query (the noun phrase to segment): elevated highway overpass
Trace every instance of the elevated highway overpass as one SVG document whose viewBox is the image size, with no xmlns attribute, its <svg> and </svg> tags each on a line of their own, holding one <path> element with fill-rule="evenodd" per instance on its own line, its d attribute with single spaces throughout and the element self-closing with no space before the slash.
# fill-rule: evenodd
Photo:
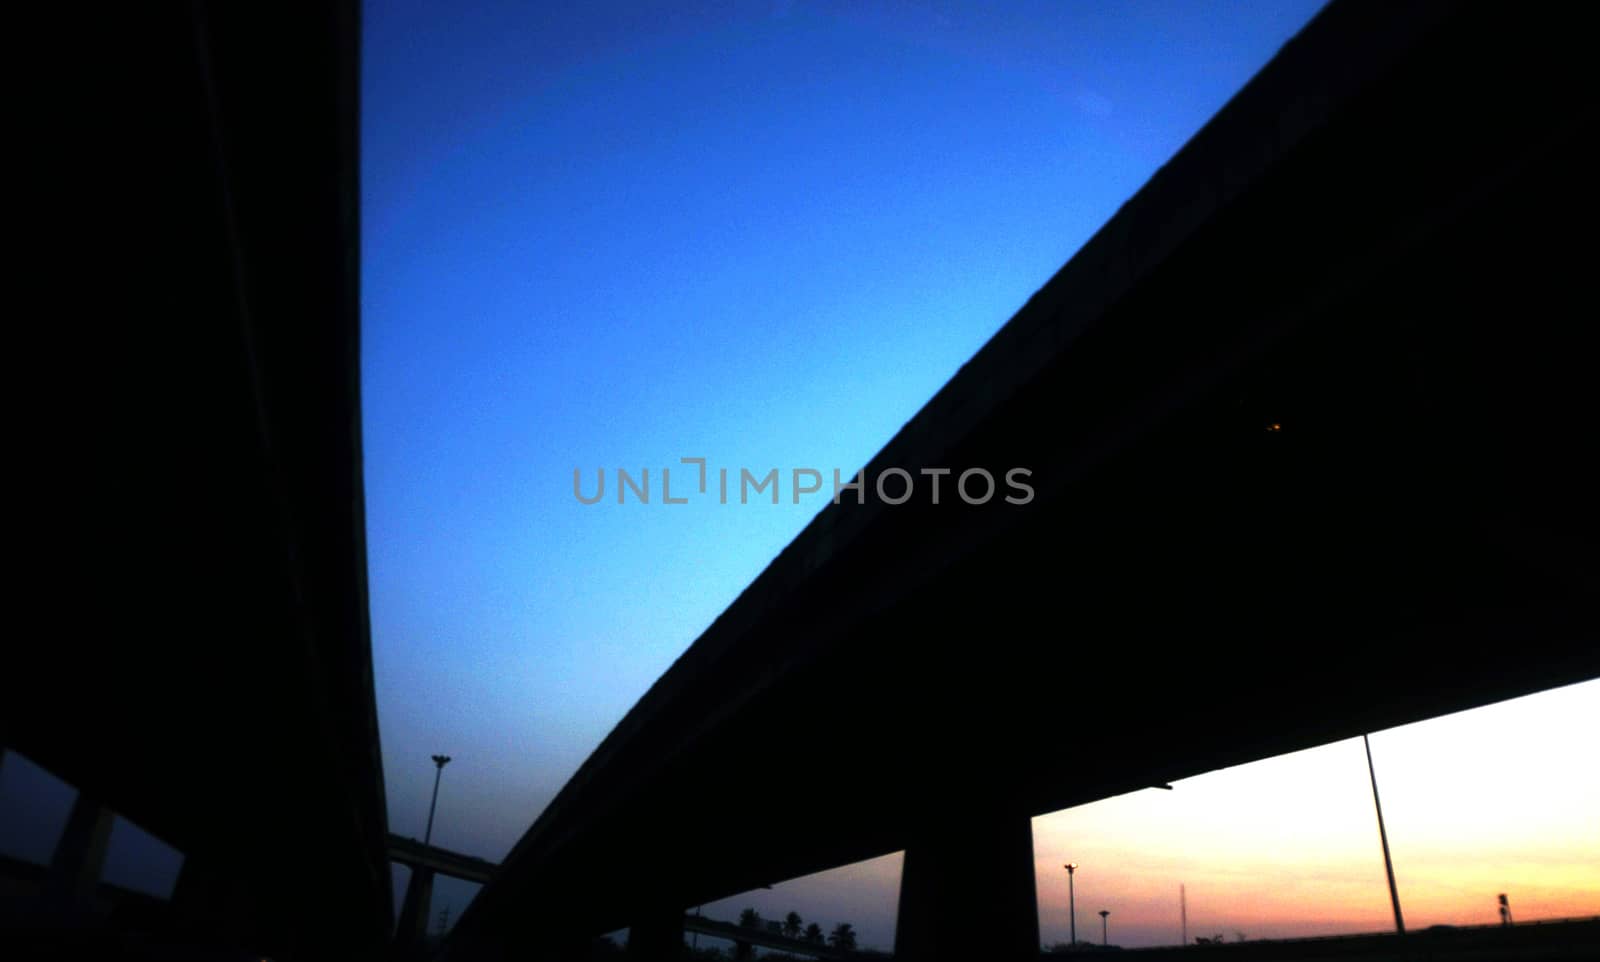
<svg viewBox="0 0 1600 962">
<path fill-rule="evenodd" d="M 423 870 L 481 884 L 490 882 L 497 867 L 495 863 L 479 858 L 424 844 L 416 839 L 391 833 L 388 838 L 388 853 L 390 861 L 406 866 L 414 870 Z"/>
<path fill-rule="evenodd" d="M 65 21 L 25 30 L 41 54 L 27 90 L 42 125 L 16 135 L 38 159 L 27 189 L 43 216 L 18 230 L 36 256 L 21 278 L 31 297 L 19 428 L 19 620 L 31 626 L 7 640 L 0 740 L 80 790 L 50 871 L 64 902 L 93 902 L 115 812 L 183 854 L 179 880 L 151 955 L 364 959 L 384 951 L 392 925 L 386 818 L 369 640 L 359 394 L 358 3 L 343 1 L 291 8 L 219 3 L 131 5 L 63 12 Z M 90 906 L 61 904 L 28 913 L 27 947 L 0 931 L 0 956 L 123 958 L 128 934 L 59 923 Z"/>
<path fill-rule="evenodd" d="M 765 884 L 904 849 L 897 955 L 906 958 L 1032 958 L 1039 949 L 1029 817 L 1111 795 L 1600 675 L 1593 297 L 1589 248 L 1563 226 L 1591 232 L 1597 208 L 1588 142 L 1595 120 L 1578 30 L 1546 9 L 1334 1 L 1137 193 L 866 466 L 866 499 L 827 506 L 643 696 L 521 838 L 444 946 L 449 959 L 565 958 L 593 935 L 631 925 L 634 955 L 669 955 L 681 941 L 683 909 Z M 1029 468 L 1036 495 L 1027 505 L 879 501 L 870 480 L 888 468 Z M 817 761 L 831 778 L 796 780 L 765 762 L 773 744 Z"/>
</svg>

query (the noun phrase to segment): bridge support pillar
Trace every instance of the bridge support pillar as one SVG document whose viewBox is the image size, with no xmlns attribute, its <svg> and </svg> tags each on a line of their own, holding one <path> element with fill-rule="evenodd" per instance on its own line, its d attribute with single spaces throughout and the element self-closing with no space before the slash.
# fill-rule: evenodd
<svg viewBox="0 0 1600 962">
<path fill-rule="evenodd" d="M 919 962 L 984 959 L 1008 962 L 1037 959 L 1040 951 L 1031 823 L 1026 815 L 969 812 L 949 813 L 936 823 L 928 823 L 918 830 L 904 855 L 895 942 L 895 959 Z"/>
<path fill-rule="evenodd" d="M 677 960 L 684 956 L 684 933 L 683 910 L 679 908 L 668 908 L 655 911 L 635 920 L 629 931 L 628 952 L 630 959 L 651 960 Z"/>
<path fill-rule="evenodd" d="M 418 947 L 422 945 L 426 934 L 435 870 L 422 866 L 414 866 L 404 897 L 395 937 L 396 944 L 403 947 Z"/>
<path fill-rule="evenodd" d="M 70 923 L 83 922 L 88 916 L 100 878 L 114 821 L 112 810 L 80 792 L 71 809 L 65 829 L 54 851 L 42 892 L 46 913 L 53 918 Z"/>
</svg>

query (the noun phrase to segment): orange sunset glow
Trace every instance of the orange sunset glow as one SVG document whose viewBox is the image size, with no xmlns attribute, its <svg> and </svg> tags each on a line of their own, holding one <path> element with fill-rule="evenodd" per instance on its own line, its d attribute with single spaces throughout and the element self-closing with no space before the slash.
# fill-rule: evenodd
<svg viewBox="0 0 1600 962">
<path fill-rule="evenodd" d="M 1186 888 L 1188 941 L 1222 935 L 1226 941 L 1392 931 L 1394 926 L 1363 746 L 1358 738 L 1177 781 L 1172 791 L 1148 789 L 1033 819 L 1040 941 L 1046 948 L 1069 940 L 1066 863 L 1074 861 L 1078 940 L 1101 942 L 1101 909 L 1109 910 L 1107 941 L 1129 948 L 1180 943 L 1180 884 Z M 1499 923 L 1496 896 L 1506 892 L 1516 922 L 1600 915 L 1600 774 L 1592 742 L 1600 727 L 1600 679 L 1371 734 L 1370 740 L 1406 928 Z M 895 853 L 706 904 L 705 916 L 733 920 L 746 907 L 773 919 L 796 907 L 808 919 L 854 922 L 866 947 L 889 950 L 893 943 L 902 855 Z M 1084 724 L 1064 753 L 1093 765 L 1094 728 Z"/>
<path fill-rule="evenodd" d="M 1173 791 L 1146 790 L 1034 819 L 1041 938 L 1046 945 L 1068 941 L 1068 885 L 1063 863 L 1075 861 L 1078 939 L 1101 941 L 1100 909 L 1109 909 L 1110 942 L 1131 947 L 1179 943 L 1179 886 L 1186 887 L 1188 937 L 1271 938 L 1393 930 L 1393 922 L 1364 751 L 1359 738 L 1175 782 Z M 1593 681 L 1373 734 L 1370 740 L 1406 928 L 1498 923 L 1496 896 L 1507 892 L 1515 921 L 1600 915 L 1600 771 L 1595 764 L 1595 734 L 1600 731 L 1600 681 Z M 1092 762 L 1093 730 L 1081 733 L 1086 765 Z"/>
</svg>

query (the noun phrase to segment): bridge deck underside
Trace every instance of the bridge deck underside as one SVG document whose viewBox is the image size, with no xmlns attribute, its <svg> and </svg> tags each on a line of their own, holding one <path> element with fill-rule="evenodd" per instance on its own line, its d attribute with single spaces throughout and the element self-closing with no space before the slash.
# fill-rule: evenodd
<svg viewBox="0 0 1600 962">
<path fill-rule="evenodd" d="M 708 631 L 537 823 L 463 922 L 462 933 L 508 939 L 546 924 L 605 932 L 652 905 L 686 906 L 906 847 L 926 828 L 979 813 L 1033 815 L 1199 773 L 1600 675 L 1593 464 L 1592 296 L 1583 252 L 1551 226 L 1553 215 L 1593 224 L 1592 176 L 1575 144 L 1594 124 L 1555 66 L 1505 40 L 1505 71 L 1483 71 L 1477 53 L 1496 25 L 1454 20 L 1210 214 L 1135 285 L 1061 343 L 1024 383 L 1000 387 L 976 429 L 921 439 L 922 466 L 1031 468 L 1038 497 L 1028 506 L 911 503 L 874 512 L 849 544 L 785 590 L 753 585 L 762 612 L 730 643 Z M 1233 158 L 1228 153 L 1170 164 L 1167 179 L 1223 177 Z M 982 393 L 965 369 L 951 385 Z"/>
</svg>

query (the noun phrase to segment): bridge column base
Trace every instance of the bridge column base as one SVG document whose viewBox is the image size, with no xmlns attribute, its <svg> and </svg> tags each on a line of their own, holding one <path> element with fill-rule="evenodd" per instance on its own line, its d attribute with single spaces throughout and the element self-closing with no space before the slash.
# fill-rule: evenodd
<svg viewBox="0 0 1600 962">
<path fill-rule="evenodd" d="M 71 810 L 66 827 L 54 851 L 42 891 L 44 914 L 53 920 L 68 924 L 83 924 L 91 919 L 94 897 L 100 878 L 114 819 L 113 812 L 80 792 Z"/>
<path fill-rule="evenodd" d="M 920 961 L 990 959 L 1000 962 L 1037 959 L 1040 952 L 1031 820 L 1021 815 L 964 812 L 952 814 L 919 830 L 904 855 L 895 942 L 895 959 Z"/>
<path fill-rule="evenodd" d="M 395 935 L 395 942 L 402 950 L 420 948 L 423 944 L 427 929 L 434 877 L 434 872 L 430 867 L 414 866 L 407 886 Z"/>
</svg>

